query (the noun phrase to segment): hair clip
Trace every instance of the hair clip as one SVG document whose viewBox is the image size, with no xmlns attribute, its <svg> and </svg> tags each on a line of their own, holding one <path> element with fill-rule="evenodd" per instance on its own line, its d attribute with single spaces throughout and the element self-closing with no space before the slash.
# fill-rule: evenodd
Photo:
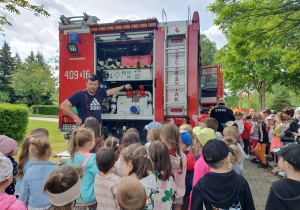
<svg viewBox="0 0 300 210">
<path fill-rule="evenodd" d="M 39 142 L 40 142 L 40 139 L 35 139 Z"/>
<path fill-rule="evenodd" d="M 28 138 L 29 138 L 29 140 L 33 139 L 34 138 L 31 134 Z"/>
<path fill-rule="evenodd" d="M 116 144 L 116 147 L 119 147 L 119 144 Z"/>
<path fill-rule="evenodd" d="M 76 129 L 75 132 L 76 134 L 78 131 L 78 129 Z"/>
</svg>

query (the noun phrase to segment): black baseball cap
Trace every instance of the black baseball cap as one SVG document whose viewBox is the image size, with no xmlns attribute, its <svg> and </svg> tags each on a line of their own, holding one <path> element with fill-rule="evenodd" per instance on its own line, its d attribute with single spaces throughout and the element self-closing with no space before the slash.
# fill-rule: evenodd
<svg viewBox="0 0 300 210">
<path fill-rule="evenodd" d="M 294 167 L 298 169 L 300 169 L 300 146 L 299 144 L 295 144 L 291 143 L 293 144 L 289 144 L 284 147 L 280 148 L 275 148 L 272 150 L 274 154 L 275 154 L 282 157 L 282 158 Z"/>
<path fill-rule="evenodd" d="M 203 157 L 206 163 L 216 163 L 226 158 L 227 157 L 229 152 L 233 152 L 233 150 L 232 148 L 227 146 L 223 141 L 216 139 L 211 139 L 213 140 L 209 140 L 204 146 L 202 151 Z"/>
</svg>

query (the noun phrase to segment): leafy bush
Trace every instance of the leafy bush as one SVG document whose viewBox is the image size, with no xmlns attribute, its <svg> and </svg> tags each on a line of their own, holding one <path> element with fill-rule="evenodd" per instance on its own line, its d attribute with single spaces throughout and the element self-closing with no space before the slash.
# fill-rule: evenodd
<svg viewBox="0 0 300 210">
<path fill-rule="evenodd" d="M 0 104 L 0 135 L 5 135 L 16 140 L 22 140 L 24 135 L 25 134 L 28 122 L 28 108 L 25 107 L 20 105 Z"/>
<path fill-rule="evenodd" d="M 45 115 L 58 115 L 59 111 L 59 106 L 57 105 L 39 105 L 39 110 L 38 114 Z M 35 114 L 36 114 L 36 112 L 35 105 L 34 105 L 30 107 L 30 113 Z"/>
</svg>

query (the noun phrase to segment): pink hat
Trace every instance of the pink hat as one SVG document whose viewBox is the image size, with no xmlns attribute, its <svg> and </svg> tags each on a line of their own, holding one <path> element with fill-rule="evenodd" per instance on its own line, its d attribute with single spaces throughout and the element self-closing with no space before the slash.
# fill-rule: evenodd
<svg viewBox="0 0 300 210">
<path fill-rule="evenodd" d="M 12 176 L 13 166 L 11 160 L 4 156 L 0 156 L 0 182 L 4 181 L 8 179 Z"/>
<path fill-rule="evenodd" d="M 17 142 L 15 140 L 4 135 L 0 135 L 0 152 L 4 154 L 5 155 L 6 155 L 13 151 L 17 146 Z"/>
</svg>

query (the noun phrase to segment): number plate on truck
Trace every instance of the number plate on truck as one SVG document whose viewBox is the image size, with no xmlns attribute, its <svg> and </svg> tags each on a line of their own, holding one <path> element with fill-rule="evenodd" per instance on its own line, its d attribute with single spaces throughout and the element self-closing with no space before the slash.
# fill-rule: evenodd
<svg viewBox="0 0 300 210">
<path fill-rule="evenodd" d="M 77 125 L 75 124 L 62 124 L 61 129 L 62 132 L 72 132 L 77 129 Z"/>
</svg>

